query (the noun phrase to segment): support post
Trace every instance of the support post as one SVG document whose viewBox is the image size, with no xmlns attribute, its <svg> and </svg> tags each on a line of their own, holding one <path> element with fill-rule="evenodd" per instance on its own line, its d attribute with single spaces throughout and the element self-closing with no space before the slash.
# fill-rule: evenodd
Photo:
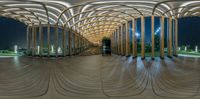
<svg viewBox="0 0 200 99">
<path fill-rule="evenodd" d="M 29 55 L 30 45 L 30 40 L 29 42 L 30 38 L 29 40 L 30 35 L 30 31 L 29 33 L 30 28 L 31 27 L 27 26 L 26 31 L 26 38 L 27 48 L 27 52 L 26 50 L 27 55 Z"/>
<path fill-rule="evenodd" d="M 50 48 L 51 50 L 50 46 L 51 48 L 50 41 L 50 23 L 48 21 L 47 34 L 47 41 L 48 53 L 48 58 L 50 55 Z"/>
<path fill-rule="evenodd" d="M 42 52 L 43 48 L 43 39 L 42 26 L 40 22 L 39 27 L 39 33 L 40 45 L 39 52 L 39 56 L 42 56 L 43 50 Z"/>
<path fill-rule="evenodd" d="M 133 58 L 136 58 L 137 56 L 137 40 L 135 32 L 136 27 L 135 29 L 135 19 L 132 19 L 132 48 Z"/>
<path fill-rule="evenodd" d="M 168 45 L 167 43 L 168 47 L 168 57 L 170 57 L 171 59 L 172 55 L 172 17 L 169 17 L 168 24 L 169 27 L 167 28 L 169 29 L 168 32 Z"/>
<path fill-rule="evenodd" d="M 66 56 L 66 26 L 65 24 L 62 28 L 62 36 L 63 34 L 62 39 L 62 49 L 63 51 L 62 52 L 63 56 Z"/>
<path fill-rule="evenodd" d="M 54 37 L 55 35 L 54 39 L 55 51 L 55 56 L 58 57 L 58 24 L 55 24 L 54 29 L 55 27 L 55 32 Z"/>
<path fill-rule="evenodd" d="M 155 23 L 154 19 L 154 15 L 152 15 L 151 20 L 151 34 L 152 46 L 151 50 L 152 52 L 151 56 L 152 60 L 154 60 L 155 54 L 155 49 L 154 51 L 155 47 L 155 37 L 154 39 L 155 34 L 153 33 L 155 33 L 154 28 L 154 21 Z"/>
<path fill-rule="evenodd" d="M 124 55 L 123 50 L 123 25 L 121 25 L 121 55 Z"/>
<path fill-rule="evenodd" d="M 68 53 L 70 57 L 71 55 L 71 29 L 69 29 L 68 36 Z"/>
<path fill-rule="evenodd" d="M 161 27 L 160 40 L 160 58 L 163 59 L 164 59 L 164 16 L 162 16 L 161 19 Z"/>
<path fill-rule="evenodd" d="M 145 23 L 144 16 L 142 16 L 141 19 L 141 58 L 142 60 L 145 59 Z"/>
<path fill-rule="evenodd" d="M 126 55 L 128 58 L 130 50 L 129 47 L 130 49 L 130 41 L 129 37 L 130 39 L 129 28 L 129 22 L 126 22 L 125 26 L 126 32 Z"/>
<path fill-rule="evenodd" d="M 174 56 L 178 56 L 178 51 L 177 53 L 178 49 L 178 19 L 175 19 L 174 25 L 175 25 L 174 39 L 174 54 L 173 52 Z"/>
</svg>

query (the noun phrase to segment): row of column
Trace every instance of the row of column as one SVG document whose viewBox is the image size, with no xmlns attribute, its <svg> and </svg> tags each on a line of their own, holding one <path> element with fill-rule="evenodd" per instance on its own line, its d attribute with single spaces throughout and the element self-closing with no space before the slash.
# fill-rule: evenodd
<svg viewBox="0 0 200 99">
<path fill-rule="evenodd" d="M 132 19 L 132 23 L 131 26 L 129 22 L 125 22 L 127 23 L 121 25 L 111 36 L 112 44 L 112 52 L 116 54 L 121 55 L 130 56 L 132 53 L 133 58 L 137 57 L 137 44 L 136 29 L 137 19 Z M 173 19 L 170 17 L 168 18 L 167 27 L 167 50 L 168 48 L 167 55 L 168 57 L 172 57 L 172 55 L 177 56 L 178 46 L 178 19 Z M 160 35 L 160 58 L 163 59 L 164 59 L 165 54 L 164 53 L 165 35 L 164 34 L 165 22 L 165 18 L 166 17 L 162 16 L 160 18 L 160 29 L 161 27 Z M 145 59 L 145 17 L 143 16 L 140 18 L 141 22 L 141 58 L 144 59 Z M 155 56 L 155 32 L 154 28 L 155 24 L 155 17 L 153 16 L 151 16 L 151 56 L 153 60 Z M 132 42 L 132 49 L 130 52 L 131 45 L 130 47 L 130 42 Z M 130 32 L 132 31 L 132 35 L 130 36 Z M 130 41 L 130 37 L 131 37 L 132 37 L 132 41 Z"/>
<path fill-rule="evenodd" d="M 92 44 L 85 38 L 81 35 L 75 31 L 74 31 L 71 29 L 67 29 L 65 26 L 61 27 L 62 32 L 60 34 L 58 25 L 55 25 L 54 27 L 51 27 L 49 23 L 47 26 L 47 33 L 43 32 L 44 26 L 42 26 L 41 24 L 38 26 L 28 26 L 27 29 L 27 55 L 34 56 L 56 56 L 54 57 L 61 56 L 67 56 L 76 55 L 82 52 Z M 53 28 L 54 31 L 52 33 L 51 30 Z M 46 39 L 46 43 L 44 43 L 45 41 Z M 48 35 L 43 35 L 46 34 Z M 60 41 L 62 42 L 59 42 Z"/>
</svg>

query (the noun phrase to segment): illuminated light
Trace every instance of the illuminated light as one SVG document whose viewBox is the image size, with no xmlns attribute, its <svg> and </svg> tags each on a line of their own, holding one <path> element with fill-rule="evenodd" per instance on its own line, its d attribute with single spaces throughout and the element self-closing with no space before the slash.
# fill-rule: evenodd
<svg viewBox="0 0 200 99">
<path fill-rule="evenodd" d="M 38 4 L 9 4 L 4 6 L 18 7 L 16 6 L 23 7 L 21 6 L 26 7 L 42 7 L 42 5 Z"/>
<path fill-rule="evenodd" d="M 191 15 L 196 15 L 200 13 L 198 12 L 196 12 Z"/>
<path fill-rule="evenodd" d="M 178 50 L 181 51 L 181 49 L 182 48 L 178 47 Z"/>
<path fill-rule="evenodd" d="M 106 1 L 94 2 L 91 4 L 96 4 L 109 3 L 118 3 L 116 2 L 121 3 L 127 2 L 128 4 L 128 2 L 139 3 L 143 3 L 156 4 L 158 2 L 148 1 L 126 1 L 122 0 L 124 1 Z"/>
<path fill-rule="evenodd" d="M 58 47 L 58 53 L 61 54 L 62 52 L 61 47 Z"/>
<path fill-rule="evenodd" d="M 41 53 L 40 52 L 40 46 L 37 46 L 37 54 Z"/>
<path fill-rule="evenodd" d="M 198 46 L 195 46 L 195 52 L 198 53 Z"/>
<path fill-rule="evenodd" d="M 51 53 L 54 53 L 54 47 L 55 46 L 51 45 Z"/>
<path fill-rule="evenodd" d="M 9 8 L 7 9 L 2 10 L 4 11 L 8 11 L 19 10 L 19 8 Z"/>
<path fill-rule="evenodd" d="M 193 3 L 200 3 L 200 1 L 191 1 L 184 3 L 179 7 L 183 7 L 189 5 Z M 184 8 L 179 8 L 178 13 L 180 13 L 183 9 Z"/>
<path fill-rule="evenodd" d="M 68 8 L 72 7 L 70 3 L 62 1 L 49 1 L 47 2 L 57 3 L 61 4 Z M 73 9 L 69 9 L 71 15 L 74 16 L 74 12 Z M 73 17 L 72 21 L 73 19 L 73 23 L 75 23 L 75 19 Z"/>
<path fill-rule="evenodd" d="M 192 8 L 188 11 L 192 11 L 200 8 L 200 7 L 195 7 L 193 8 Z"/>
<path fill-rule="evenodd" d="M 185 51 L 187 51 L 187 46 L 185 46 Z"/>
<path fill-rule="evenodd" d="M 155 32 L 155 36 L 156 35 L 160 32 L 161 28 L 162 27 L 158 27 Z"/>
<path fill-rule="evenodd" d="M 137 32 L 135 33 L 136 37 L 140 37 L 140 34 Z"/>
<path fill-rule="evenodd" d="M 18 52 L 18 46 L 16 45 L 14 45 L 14 53 L 17 54 Z"/>
</svg>

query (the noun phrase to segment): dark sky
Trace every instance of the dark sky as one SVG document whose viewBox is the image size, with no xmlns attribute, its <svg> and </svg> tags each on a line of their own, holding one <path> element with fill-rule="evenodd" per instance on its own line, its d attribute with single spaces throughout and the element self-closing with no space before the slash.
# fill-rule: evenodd
<svg viewBox="0 0 200 99">
<path fill-rule="evenodd" d="M 0 38 L 0 49 L 4 49 L 11 48 L 16 44 L 24 47 L 26 43 L 26 26 L 22 23 L 18 21 L 15 20 L 2 17 L 0 17 L 0 35 L 1 33 Z"/>
<path fill-rule="evenodd" d="M 15 20 L 2 17 L 0 17 L 0 34 L 1 32 L 0 41 L 0 49 L 3 49 L 12 48 L 15 44 L 21 47 L 25 48 L 26 44 L 26 26 L 22 23 Z M 188 17 L 190 18 L 185 18 L 179 19 L 179 45 L 190 45 L 194 46 L 196 45 L 200 46 L 200 18 L 198 17 Z M 152 18 L 149 17 L 145 18 L 145 33 L 146 37 L 145 40 L 146 42 L 150 42 L 151 40 L 151 19 Z M 155 32 L 160 26 L 159 18 L 155 18 Z M 138 20 L 137 23 L 137 32 L 140 33 L 140 20 Z M 165 23 L 165 36 L 167 33 L 167 26 Z M 46 33 L 46 30 L 45 27 L 43 31 Z M 52 40 L 50 41 L 53 41 L 53 37 L 51 37 Z M 43 39 L 46 40 L 46 37 Z M 52 28 L 51 31 L 52 32 L 53 32 Z M 58 41 L 61 42 L 61 41 L 62 40 Z M 167 21 L 166 19 L 165 21 Z M 45 40 L 44 42 L 46 42 Z"/>
</svg>

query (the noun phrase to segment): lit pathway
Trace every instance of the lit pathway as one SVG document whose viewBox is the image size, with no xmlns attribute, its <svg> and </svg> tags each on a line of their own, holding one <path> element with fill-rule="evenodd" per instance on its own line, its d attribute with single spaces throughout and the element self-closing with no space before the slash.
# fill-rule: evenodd
<svg viewBox="0 0 200 99">
<path fill-rule="evenodd" d="M 105 56 L 95 55 L 93 56 L 77 56 L 69 58 L 69 57 L 57 59 L 37 58 L 26 57 L 4 58 L 0 58 L 0 98 L 3 99 L 69 99 L 131 99 L 135 98 L 138 99 L 162 99 L 181 98 L 185 97 L 185 99 L 200 99 L 200 93 L 199 89 L 200 81 L 200 58 L 186 58 L 182 57 L 170 59 L 166 57 L 165 60 L 161 60 L 158 58 L 154 61 L 148 58 L 142 62 L 140 58 L 136 59 L 128 58 L 120 56 L 112 55 L 114 56 Z"/>
</svg>

